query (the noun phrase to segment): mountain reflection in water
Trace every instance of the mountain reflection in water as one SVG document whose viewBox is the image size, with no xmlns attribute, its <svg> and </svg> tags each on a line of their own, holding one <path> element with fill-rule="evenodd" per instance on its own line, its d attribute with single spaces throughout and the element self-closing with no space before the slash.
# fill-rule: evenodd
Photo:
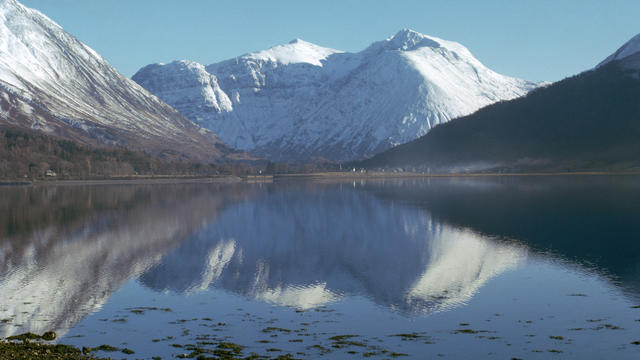
<svg viewBox="0 0 640 360">
<path fill-rule="evenodd" d="M 451 179 L 333 183 L 289 182 L 266 184 L 22 187 L 0 188 L 0 319 L 11 319 L 10 325 L 0 326 L 0 337 L 28 331 L 41 332 L 53 329 L 63 334 L 85 316 L 101 307 L 127 280 L 139 278 L 140 283 L 154 290 L 187 294 L 215 287 L 262 301 L 302 309 L 312 308 L 354 296 L 363 296 L 384 307 L 409 314 L 422 314 L 447 310 L 468 302 L 490 279 L 524 263 L 531 256 L 558 257 L 608 276 L 630 296 L 639 297 L 640 244 L 637 240 L 640 209 L 640 187 L 636 177 L 551 177 L 539 178 Z"/>
<path fill-rule="evenodd" d="M 158 291 L 192 292 L 213 285 L 254 298 L 302 309 L 314 308 L 347 296 L 362 295 L 381 305 L 409 312 L 426 312 L 449 308 L 464 303 L 490 278 L 517 265 L 527 256 L 524 248 L 483 238 L 467 230 L 462 230 L 434 221 L 430 214 L 398 202 L 381 200 L 369 192 L 333 185 L 317 185 L 310 189 L 301 184 L 290 184 L 275 191 L 266 192 L 249 201 L 230 206 L 216 219 L 147 272 L 141 278 L 142 283 Z"/>
<path fill-rule="evenodd" d="M 105 186 L 17 187 L 0 188 L 0 319 L 11 320 L 9 325 L 0 327 L 0 336 L 4 337 L 28 331 L 40 333 L 53 329 L 60 333 L 64 333 L 90 312 L 99 309 L 124 282 L 143 273 L 183 240 L 200 228 L 203 222 L 210 221 L 231 198 L 214 187 L 175 186 Z"/>
<path fill-rule="evenodd" d="M 439 221 L 457 227 L 466 228 L 484 236 L 516 240 L 537 253 L 560 258 L 606 276 L 633 297 L 640 300 L 640 176 L 565 176 L 535 177 L 468 178 L 438 179 L 429 181 L 389 182 L 385 184 L 373 184 L 368 188 L 380 198 L 406 202 L 418 208 L 427 210 Z"/>
</svg>

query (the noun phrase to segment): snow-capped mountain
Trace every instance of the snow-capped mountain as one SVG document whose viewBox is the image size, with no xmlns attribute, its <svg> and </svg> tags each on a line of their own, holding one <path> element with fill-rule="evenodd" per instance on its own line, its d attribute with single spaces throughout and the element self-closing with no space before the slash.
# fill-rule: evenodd
<svg viewBox="0 0 640 360">
<path fill-rule="evenodd" d="M 214 134 L 197 126 L 134 82 L 121 75 L 93 50 L 78 40 L 40 12 L 26 7 L 14 0 L 0 0 L 0 123 L 40 130 L 56 135 L 90 144 L 114 144 L 170 156 L 183 155 L 196 159 L 211 160 L 218 158 L 231 151 Z"/>
<path fill-rule="evenodd" d="M 424 134 L 435 125 L 472 112 L 491 103 L 522 96 L 539 84 L 501 75 L 485 67 L 464 46 L 409 30 L 403 30 L 390 38 L 373 44 L 359 53 L 348 53 L 319 46 L 297 39 L 287 44 L 206 66 L 184 60 L 166 64 L 147 65 L 132 76 L 134 80 L 198 124 L 217 133 L 221 139 L 236 148 L 252 151 L 276 160 L 294 160 L 318 156 L 338 160 L 360 158 L 412 140 Z"/>
<path fill-rule="evenodd" d="M 633 171 L 640 167 L 640 108 L 637 103 L 640 98 L 640 33 L 626 43 L 594 68 L 544 87 L 524 97 L 489 106 L 468 116 L 458 118 L 435 129 L 419 139 L 393 148 L 364 161 L 355 162 L 353 166 L 368 168 L 402 168 L 412 171 L 426 171 L 454 173 L 479 171 L 490 172 L 624 171 Z"/>
<path fill-rule="evenodd" d="M 622 46 L 615 52 L 599 64 L 596 67 L 600 67 L 604 65 L 613 61 L 619 61 L 626 68 L 631 69 L 640 70 L 640 34 L 638 34 Z"/>
</svg>

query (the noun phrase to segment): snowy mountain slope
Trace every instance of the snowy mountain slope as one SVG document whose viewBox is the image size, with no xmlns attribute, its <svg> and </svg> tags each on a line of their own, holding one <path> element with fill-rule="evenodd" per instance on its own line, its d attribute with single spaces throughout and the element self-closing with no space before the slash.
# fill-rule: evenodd
<svg viewBox="0 0 640 360">
<path fill-rule="evenodd" d="M 0 110 L 0 123 L 39 129 L 59 136 L 72 138 L 90 144 L 114 144 L 170 156 L 186 156 L 193 159 L 212 160 L 219 158 L 231 150 L 210 132 L 196 126 L 186 118 L 135 83 L 121 75 L 98 54 L 66 32 L 58 25 L 38 11 L 27 8 L 14 0 L 0 0 L 0 90 L 3 100 Z"/>
<path fill-rule="evenodd" d="M 597 68 L 602 66 L 613 61 L 620 61 L 624 67 L 631 69 L 640 70 L 640 34 L 638 34 L 622 46 L 615 52 L 599 64 L 598 63 Z"/>
<path fill-rule="evenodd" d="M 319 46 L 297 39 L 288 44 L 203 67 L 188 61 L 150 65 L 140 69 L 133 79 L 200 125 L 216 132 L 222 140 L 237 148 L 249 150 L 276 160 L 294 160 L 317 156 L 338 160 L 364 157 L 419 137 L 438 124 L 469 113 L 494 102 L 521 96 L 536 87 L 536 83 L 500 75 L 485 67 L 462 45 L 421 34 L 411 30 L 403 30 L 390 38 L 373 44 L 360 53 L 347 53 Z"/>
<path fill-rule="evenodd" d="M 402 168 L 409 171 L 423 171 L 455 173 L 467 172 L 516 172 L 633 171 L 640 168 L 640 83 L 640 52 L 616 59 L 614 55 L 612 60 L 592 69 L 531 92 L 526 96 L 488 106 L 470 115 L 455 119 L 434 129 L 419 139 L 393 148 L 364 161 L 355 162 L 349 166 L 369 168 Z"/>
</svg>

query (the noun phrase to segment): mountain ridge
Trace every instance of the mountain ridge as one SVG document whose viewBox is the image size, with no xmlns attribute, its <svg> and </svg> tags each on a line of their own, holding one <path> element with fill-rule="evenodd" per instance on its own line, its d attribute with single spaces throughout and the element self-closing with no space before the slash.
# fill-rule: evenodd
<svg viewBox="0 0 640 360">
<path fill-rule="evenodd" d="M 497 74 L 484 66 L 462 45 L 405 29 L 387 39 L 374 43 L 359 53 L 348 53 L 298 40 L 209 65 L 200 65 L 197 69 L 184 66 L 184 60 L 167 64 L 159 63 L 145 66 L 131 78 L 174 107 L 197 124 L 212 130 L 231 146 L 276 160 L 301 160 L 316 157 L 338 160 L 361 158 L 414 139 L 435 125 L 472 112 L 491 103 L 523 95 L 540 84 Z M 197 81 L 189 71 L 200 73 L 203 67 L 210 82 Z"/>
<path fill-rule="evenodd" d="M 624 44 L 616 51 L 596 66 L 598 68 L 611 62 L 617 61 L 621 64 L 626 68 L 631 69 L 640 70 L 640 34 L 638 34 Z"/>
<path fill-rule="evenodd" d="M 0 0 L 0 86 L 0 96 L 4 105 L 0 110 L 0 124 L 40 130 L 48 134 L 94 146 L 122 146 L 169 158 L 184 158 L 200 161 L 217 161 L 227 156 L 241 156 L 219 140 L 216 135 L 195 125 L 175 110 L 131 80 L 121 75 L 96 52 L 81 42 L 39 11 L 28 8 L 14 0 Z"/>
<path fill-rule="evenodd" d="M 354 165 L 369 168 L 390 168 L 423 172 L 529 172 L 620 171 L 640 169 L 640 126 L 637 120 L 640 116 L 640 68 L 630 67 L 626 57 L 619 60 L 614 60 L 592 69 L 531 92 L 524 97 L 487 106 L 473 114 L 455 119 L 448 123 L 438 126 L 421 138 L 394 148 Z"/>
</svg>

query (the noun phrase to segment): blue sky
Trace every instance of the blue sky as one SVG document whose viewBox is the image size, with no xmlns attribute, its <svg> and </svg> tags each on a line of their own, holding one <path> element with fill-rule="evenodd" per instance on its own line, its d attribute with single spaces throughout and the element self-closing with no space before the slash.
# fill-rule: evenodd
<svg viewBox="0 0 640 360">
<path fill-rule="evenodd" d="M 387 38 L 403 28 L 410 28 L 423 33 L 462 43 L 484 64 L 500 73 L 532 80 L 558 80 L 591 68 L 640 31 L 640 1 L 636 0 L 445 0 L 439 1 L 417 0 L 325 0 L 321 1 L 291 0 L 250 1 L 182 0 L 20 0 L 26 5 L 41 11 L 100 53 L 124 75 L 131 76 L 141 67 L 150 63 L 186 59 L 208 64 L 300 38 L 320 45 L 347 51 L 360 51 L 373 42 Z"/>
</svg>

